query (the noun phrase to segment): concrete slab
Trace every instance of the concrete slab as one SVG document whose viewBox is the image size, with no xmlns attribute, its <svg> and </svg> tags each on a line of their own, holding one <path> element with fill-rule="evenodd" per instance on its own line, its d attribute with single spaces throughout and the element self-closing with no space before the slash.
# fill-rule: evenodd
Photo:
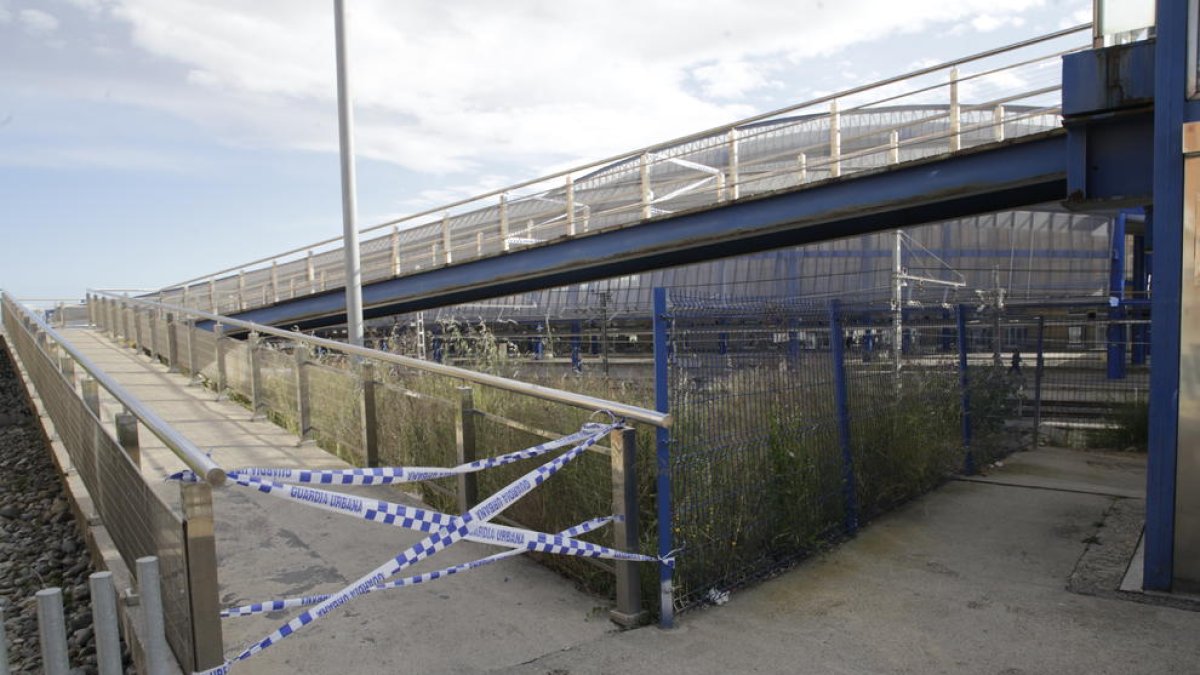
<svg viewBox="0 0 1200 675">
<path fill-rule="evenodd" d="M 245 673 L 361 673 L 483 671 L 527 662 L 546 653 L 593 641 L 617 629 L 607 619 L 608 602 L 577 591 L 570 582 L 525 558 L 514 558 L 485 568 L 424 585 L 367 595 L 246 662 Z M 222 604 L 230 605 L 337 590 L 422 539 L 421 534 L 310 509 L 233 485 L 214 491 L 214 506 Z M 171 424 L 176 425 L 224 466 L 280 466 L 342 469 L 349 465 L 309 443 L 298 446 L 296 437 L 267 422 L 250 420 L 250 411 L 228 401 L 216 401 L 214 395 L 132 351 L 116 347 L 104 337 L 87 329 L 66 330 L 65 336 Z M 226 650 L 231 654 L 271 632 L 294 613 L 228 619 L 223 622 Z M 177 485 L 163 481 L 163 476 L 184 466 L 176 457 L 142 430 L 142 465 L 148 481 L 164 494 L 179 494 Z M 424 571 L 483 557 L 500 550 L 462 541 L 413 570 Z M 360 488 L 354 492 L 415 505 L 420 500 L 395 488 Z"/>
<path fill-rule="evenodd" d="M 734 595 L 726 606 L 683 614 L 680 629 L 668 632 L 651 628 L 615 635 L 526 664 L 495 671 L 515 675 L 558 673 L 581 675 L 617 672 L 672 673 L 967 673 L 1015 675 L 1038 673 L 1194 673 L 1200 660 L 1200 613 L 1068 593 L 1065 582 L 1112 498 L 1098 495 L 975 483 L 953 482 L 871 524 L 855 539 L 768 582 Z"/>
</svg>

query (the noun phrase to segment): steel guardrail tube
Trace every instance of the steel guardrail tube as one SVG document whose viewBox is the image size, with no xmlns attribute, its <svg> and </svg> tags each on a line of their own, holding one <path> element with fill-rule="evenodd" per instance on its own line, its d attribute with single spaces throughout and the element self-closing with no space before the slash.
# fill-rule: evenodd
<svg viewBox="0 0 1200 675">
<path fill-rule="evenodd" d="M 359 357 L 367 358 L 453 378 L 588 410 L 607 410 L 616 416 L 662 428 L 670 428 L 671 415 L 641 407 L 469 370 L 375 350 L 329 339 L 315 337 L 301 333 L 253 323 L 189 308 L 157 303 L 137 298 L 132 298 L 90 289 L 91 294 L 104 296 L 149 308 L 162 309 L 254 332 L 323 347 Z"/>
<path fill-rule="evenodd" d="M 48 335 L 74 359 L 76 363 L 92 377 L 159 439 L 193 471 L 214 486 L 222 485 L 226 479 L 226 473 L 206 452 L 180 433 L 134 396 L 51 327 L 37 314 L 18 304 L 4 292 L 3 301 L 6 310 L 26 317 Z"/>
</svg>

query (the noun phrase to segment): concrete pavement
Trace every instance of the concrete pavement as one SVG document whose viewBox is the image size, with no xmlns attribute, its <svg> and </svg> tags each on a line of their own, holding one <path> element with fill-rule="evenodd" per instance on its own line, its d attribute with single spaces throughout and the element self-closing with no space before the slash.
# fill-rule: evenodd
<svg viewBox="0 0 1200 675">
<path fill-rule="evenodd" d="M 1139 457 L 1046 449 L 1015 455 L 976 481 L 954 481 L 868 525 L 855 539 L 755 587 L 734 593 L 728 605 L 683 613 L 675 630 L 614 631 L 605 614 L 606 601 L 576 592 L 568 582 L 523 558 L 429 585 L 366 596 L 245 664 L 247 673 L 504 673 L 514 675 L 629 673 L 973 673 L 996 675 L 1047 673 L 1200 673 L 1200 613 L 1122 600 L 1119 592 L 1103 596 L 1074 594 L 1066 589 L 1086 552 L 1108 545 L 1105 521 L 1123 505 L 1138 504 L 1144 469 Z M 216 491 L 217 538 L 224 604 L 335 589 L 416 540 L 412 533 L 356 522 L 229 487 Z M 252 463 L 333 468 L 344 464 L 315 447 L 295 447 L 295 438 L 201 389 L 92 332 L 68 331 L 74 342 L 229 467 Z M 225 620 L 226 644 L 230 650 L 275 628 L 284 617 Z M 487 548 L 463 542 L 435 558 L 439 565 L 487 555 Z M 146 473 L 155 477 L 178 466 L 177 459 L 147 448 Z"/>
</svg>

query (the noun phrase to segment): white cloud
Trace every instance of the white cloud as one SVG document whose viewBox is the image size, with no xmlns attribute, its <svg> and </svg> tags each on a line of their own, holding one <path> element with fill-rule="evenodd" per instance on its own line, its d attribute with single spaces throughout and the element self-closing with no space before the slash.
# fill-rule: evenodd
<svg viewBox="0 0 1200 675">
<path fill-rule="evenodd" d="M 36 37 L 45 37 L 55 32 L 59 26 L 59 21 L 55 16 L 44 11 L 33 9 L 24 9 L 19 11 L 18 15 L 18 19 L 23 29 L 29 34 Z"/>
<path fill-rule="evenodd" d="M 983 14 L 973 18 L 970 23 L 972 27 L 979 32 L 991 32 L 1007 26 L 1016 27 L 1021 27 L 1024 23 L 1024 19 L 1019 16 L 999 16 L 991 14 Z"/>
<path fill-rule="evenodd" d="M 995 7 L 994 0 L 909 0 L 846 0 L 835 8 L 817 0 L 760 0 L 751 6 L 731 0 L 645 1 L 632 14 L 628 5 L 597 0 L 533 4 L 467 0 L 452 3 L 357 0 L 350 8 L 351 75 L 356 105 L 358 154 L 427 173 L 468 172 L 495 164 L 547 166 L 600 157 L 758 112 L 747 98 L 777 93 L 787 101 L 797 94 L 784 88 L 782 69 L 812 57 L 846 51 L 850 62 L 855 45 L 885 37 L 898 40 L 926 28 L 970 25 L 972 18 Z M 81 83 L 89 92 L 163 110 L 208 127 L 229 143 L 325 152 L 337 148 L 331 4 L 313 0 L 61 0 L 124 23 L 134 46 L 174 77 L 173 81 Z M 1043 0 L 1013 0 L 1004 8 L 1004 25 L 1014 25 L 1022 11 L 1041 5 Z"/>
<path fill-rule="evenodd" d="M 724 99 L 733 99 L 740 98 L 754 90 L 769 87 L 777 88 L 781 84 L 768 78 L 765 73 L 769 66 L 754 64 L 740 60 L 725 60 L 695 68 L 690 73 L 700 84 L 705 95 L 713 98 Z"/>
</svg>

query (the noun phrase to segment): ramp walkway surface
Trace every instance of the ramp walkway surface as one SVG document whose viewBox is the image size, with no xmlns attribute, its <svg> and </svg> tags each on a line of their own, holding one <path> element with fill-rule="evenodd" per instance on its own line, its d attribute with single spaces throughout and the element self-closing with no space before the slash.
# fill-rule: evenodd
<svg viewBox="0 0 1200 675">
<path fill-rule="evenodd" d="M 762 584 L 733 594 L 727 605 L 685 613 L 674 631 L 649 628 L 620 632 L 607 620 L 606 601 L 579 593 L 565 580 L 521 557 L 432 584 L 368 595 L 236 668 L 235 673 L 505 673 L 513 675 L 640 673 L 970 673 L 1010 675 L 1041 673 L 1195 673 L 1200 662 L 1200 611 L 1153 604 L 1156 598 L 1118 590 L 1136 546 L 1143 513 L 1144 456 L 1043 448 L 1015 454 L 973 480 L 955 480 L 868 525 L 854 539 Z M 214 492 L 222 604 L 227 605 L 338 588 L 417 540 L 415 533 L 357 522 L 229 486 Z M 249 411 L 214 395 L 89 329 L 70 329 L 64 334 L 92 359 L 225 465 L 263 464 L 344 468 L 342 461 L 268 423 L 251 420 Z M 284 614 L 224 620 L 227 653 L 268 633 L 285 620 Z M 183 466 L 151 438 L 145 438 L 142 471 L 162 491 L 179 489 L 160 477 Z M 490 548 L 463 541 L 420 569 L 487 556 Z M 392 489 L 390 499 L 418 501 Z"/>
<path fill-rule="evenodd" d="M 607 601 L 577 591 L 570 582 L 521 556 L 428 584 L 365 595 L 233 669 L 235 673 L 289 673 L 478 672 L 514 666 L 552 652 L 598 639 L 616 628 L 608 619 Z M 423 533 L 353 519 L 277 499 L 229 484 L 213 491 L 221 606 L 335 591 L 422 539 Z M 253 466 L 345 468 L 349 465 L 312 444 L 297 445 L 298 437 L 266 421 L 251 419 L 250 411 L 213 393 L 89 329 L 65 329 L 63 335 L 158 414 L 227 467 Z M 142 469 L 149 483 L 164 493 L 178 494 L 179 486 L 164 477 L 186 467 L 152 435 L 141 434 Z M 227 656 L 268 634 L 297 612 L 224 619 L 222 625 Z M 412 569 L 417 573 L 484 557 L 502 550 L 469 542 L 460 542 Z M 337 489 L 419 506 L 419 498 L 394 488 L 345 488 Z M 108 420 L 117 409 L 112 399 L 103 402 Z"/>
</svg>

